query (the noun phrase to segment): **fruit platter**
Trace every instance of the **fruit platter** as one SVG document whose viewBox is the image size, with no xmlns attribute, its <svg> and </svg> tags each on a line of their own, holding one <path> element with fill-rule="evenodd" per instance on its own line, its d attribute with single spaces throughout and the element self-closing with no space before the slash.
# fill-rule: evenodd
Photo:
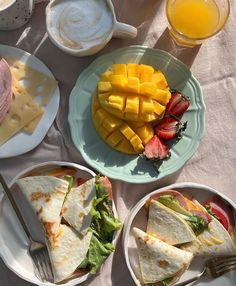
<svg viewBox="0 0 236 286">
<path fill-rule="evenodd" d="M 194 153 L 204 132 L 204 120 L 205 107 L 200 86 L 187 67 L 169 54 L 165 52 L 139 46 L 132 46 L 127 48 L 123 48 L 95 60 L 80 76 L 70 96 L 69 111 L 68 117 L 72 138 L 75 146 L 87 162 L 96 169 L 110 177 L 130 182 L 142 183 L 154 181 L 179 170 Z"/>
</svg>

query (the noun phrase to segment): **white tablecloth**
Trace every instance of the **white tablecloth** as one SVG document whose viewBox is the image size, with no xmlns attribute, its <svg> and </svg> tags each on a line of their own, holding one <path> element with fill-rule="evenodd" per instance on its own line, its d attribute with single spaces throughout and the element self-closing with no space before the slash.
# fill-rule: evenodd
<svg viewBox="0 0 236 286">
<path fill-rule="evenodd" d="M 135 185 L 113 180 L 114 196 L 120 218 L 123 222 L 133 205 L 146 194 L 158 187 L 176 182 L 191 181 L 208 185 L 220 191 L 236 202 L 236 177 L 235 173 L 236 165 L 236 154 L 235 150 L 236 132 L 236 42 L 235 38 L 236 24 L 234 16 L 236 12 L 236 6 L 235 1 L 231 1 L 231 14 L 228 22 L 224 30 L 214 37 L 208 40 L 202 45 L 193 49 L 177 48 L 169 37 L 164 9 L 165 1 L 151 0 L 113 0 L 118 20 L 135 26 L 138 30 L 137 38 L 130 40 L 113 39 L 98 55 L 81 58 L 75 58 L 64 53 L 54 46 L 48 38 L 45 29 L 45 9 L 46 3 L 37 4 L 32 18 L 28 24 L 19 30 L 11 31 L 0 31 L 0 43 L 18 47 L 33 54 L 43 61 L 51 70 L 59 82 L 61 97 L 60 109 L 56 119 L 41 144 L 29 153 L 14 158 L 0 159 L 0 171 L 8 182 L 20 171 L 36 163 L 52 160 L 70 161 L 86 165 L 79 153 L 73 146 L 71 139 L 67 121 L 68 101 L 70 93 L 80 72 L 98 56 L 120 47 L 137 44 L 163 49 L 174 55 L 188 65 L 192 72 L 202 85 L 206 107 L 206 126 L 204 136 L 196 153 L 178 173 L 170 177 L 154 183 L 142 185 Z M 121 239 L 119 239 L 116 252 L 110 256 L 103 267 L 102 272 L 82 285 L 107 286 L 134 285 L 126 267 L 122 251 Z M 27 286 L 32 284 L 23 281 L 9 270 L 0 259 L 0 286 Z"/>
</svg>

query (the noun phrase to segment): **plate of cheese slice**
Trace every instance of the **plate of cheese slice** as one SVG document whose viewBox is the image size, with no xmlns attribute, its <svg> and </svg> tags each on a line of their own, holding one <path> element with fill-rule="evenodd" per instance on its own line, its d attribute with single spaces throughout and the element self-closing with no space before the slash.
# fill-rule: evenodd
<svg viewBox="0 0 236 286">
<path fill-rule="evenodd" d="M 33 149 L 42 141 L 53 122 L 58 111 L 60 96 L 58 85 L 53 75 L 44 63 L 34 56 L 20 49 L 4 45 L 0 45 L 0 89 L 1 93 L 0 98 L 0 158 L 6 158 L 16 156 L 27 152 Z"/>
</svg>

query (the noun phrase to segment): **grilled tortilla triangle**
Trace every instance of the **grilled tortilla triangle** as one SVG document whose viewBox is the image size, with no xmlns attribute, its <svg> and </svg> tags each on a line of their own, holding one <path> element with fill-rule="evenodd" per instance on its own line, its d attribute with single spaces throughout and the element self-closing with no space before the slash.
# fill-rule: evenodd
<svg viewBox="0 0 236 286">
<path fill-rule="evenodd" d="M 212 221 L 208 224 L 208 229 L 204 230 L 201 234 L 197 236 L 197 240 L 185 244 L 181 246 L 181 249 L 192 252 L 196 256 L 201 256 L 230 255 L 236 255 L 236 247 L 234 242 L 229 234 L 220 222 L 216 218 L 212 217 Z"/>
<path fill-rule="evenodd" d="M 54 277 L 54 281 L 55 283 L 63 281 L 71 276 L 85 258 L 89 247 L 92 234 L 92 232 L 87 231 L 85 235 L 80 234 L 71 227 L 61 223 L 63 205 L 68 191 L 69 183 L 65 180 L 51 176 L 33 176 L 31 177 L 26 177 L 18 180 L 17 182 L 43 226 L 45 235 L 45 239 L 51 261 Z M 75 210 L 77 206 L 75 203 Z"/>
<path fill-rule="evenodd" d="M 166 279 L 173 278 L 170 284 L 171 285 L 175 282 L 188 267 L 193 258 L 193 254 L 170 245 L 152 236 L 137 228 L 133 228 L 135 238 L 137 243 L 139 260 L 142 275 L 143 283 L 156 283 L 162 281 Z"/>
<path fill-rule="evenodd" d="M 75 188 L 72 188 L 66 197 L 65 201 L 63 205 L 62 214 L 63 218 L 67 221 L 67 223 L 80 233 L 85 234 L 90 226 L 92 220 L 92 216 L 90 213 L 92 206 L 93 201 L 96 196 L 95 178 L 93 178 Z"/>
<path fill-rule="evenodd" d="M 153 199 L 150 204 L 149 210 L 149 214 L 147 228 L 147 233 L 167 243 L 172 245 L 176 245 L 188 242 L 194 241 L 196 238 L 195 234 L 185 220 L 181 218 L 178 214 L 169 208 L 159 202 Z"/>
<path fill-rule="evenodd" d="M 52 261 L 52 266 L 54 277 L 54 283 L 60 282 L 70 277 L 75 271 L 84 259 L 86 256 L 90 243 L 91 238 L 92 236 L 92 232 L 88 232 L 83 236 L 79 235 L 74 229 L 66 225 L 61 224 L 59 228 L 58 233 L 54 240 L 45 240 L 49 251 L 50 260 Z"/>
<path fill-rule="evenodd" d="M 17 182 L 20 188 L 26 197 L 29 203 L 33 209 L 43 226 L 46 238 L 49 238 L 50 240 L 54 240 L 61 222 L 61 211 L 64 200 L 68 190 L 69 183 L 65 180 L 50 176 L 32 176 L 32 177 L 19 178 Z"/>
</svg>

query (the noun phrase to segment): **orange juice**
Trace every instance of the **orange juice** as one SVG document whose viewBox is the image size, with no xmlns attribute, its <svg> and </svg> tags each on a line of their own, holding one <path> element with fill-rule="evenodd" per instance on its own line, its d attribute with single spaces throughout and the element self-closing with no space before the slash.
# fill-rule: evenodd
<svg viewBox="0 0 236 286">
<path fill-rule="evenodd" d="M 172 27 L 175 31 L 190 38 L 194 39 L 207 38 L 213 34 L 217 31 L 217 27 L 219 23 L 220 15 L 219 9 L 214 0 L 177 0 L 171 1 L 172 3 L 167 6 L 167 14 Z"/>
</svg>

